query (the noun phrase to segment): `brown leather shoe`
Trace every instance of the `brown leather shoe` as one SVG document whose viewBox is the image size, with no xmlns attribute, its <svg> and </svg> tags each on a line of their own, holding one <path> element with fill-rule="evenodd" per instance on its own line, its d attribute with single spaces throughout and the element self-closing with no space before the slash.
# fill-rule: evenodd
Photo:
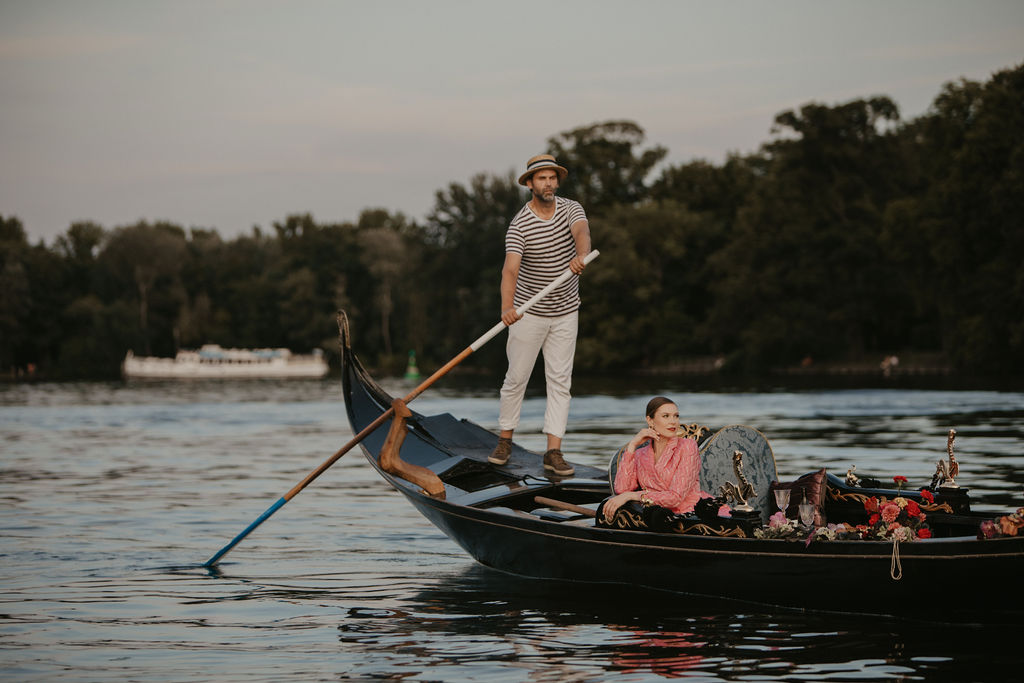
<svg viewBox="0 0 1024 683">
<path fill-rule="evenodd" d="M 488 459 L 490 463 L 498 465 L 504 465 L 508 462 L 511 452 L 511 448 L 512 442 L 511 438 L 499 437 L 497 445 Z"/>
<path fill-rule="evenodd" d="M 563 453 L 558 449 L 551 449 L 545 452 L 543 459 L 544 470 L 548 470 L 559 476 L 568 476 L 574 473 L 574 467 L 569 464 L 564 460 Z"/>
</svg>

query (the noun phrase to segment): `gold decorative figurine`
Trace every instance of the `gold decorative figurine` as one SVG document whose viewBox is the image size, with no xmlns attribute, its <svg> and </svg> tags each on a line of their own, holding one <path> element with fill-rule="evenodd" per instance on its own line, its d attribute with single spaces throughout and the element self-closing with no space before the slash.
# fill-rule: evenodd
<svg viewBox="0 0 1024 683">
<path fill-rule="evenodd" d="M 948 434 L 947 445 L 947 453 L 949 460 L 946 479 L 940 485 L 941 488 L 959 488 L 959 485 L 954 481 L 959 472 L 959 466 L 953 451 L 953 445 L 956 434 L 956 429 L 950 429 Z"/>
<path fill-rule="evenodd" d="M 723 498 L 737 502 L 734 510 L 745 512 L 751 512 L 755 510 L 748 502 L 748 498 L 755 495 L 754 487 L 750 484 L 743 473 L 743 453 L 737 449 L 733 455 L 733 468 L 739 483 L 738 485 L 732 482 L 727 482 L 720 487 L 720 492 Z"/>
<path fill-rule="evenodd" d="M 854 487 L 860 486 L 860 478 L 855 474 L 856 466 L 857 465 L 853 465 L 847 472 L 845 480 L 847 486 Z"/>
</svg>

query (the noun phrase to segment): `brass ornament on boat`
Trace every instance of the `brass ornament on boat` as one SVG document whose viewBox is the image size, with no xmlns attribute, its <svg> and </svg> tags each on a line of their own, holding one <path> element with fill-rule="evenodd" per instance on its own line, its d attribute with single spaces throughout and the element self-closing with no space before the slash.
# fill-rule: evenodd
<svg viewBox="0 0 1024 683">
<path fill-rule="evenodd" d="M 953 450 L 953 445 L 956 434 L 956 429 L 950 429 L 947 441 L 947 453 L 949 460 L 948 467 L 944 460 L 940 459 L 937 464 L 936 471 L 933 476 L 932 485 L 933 490 L 937 485 L 939 488 L 952 489 L 959 489 L 959 486 L 954 479 L 959 472 L 959 465 L 955 457 Z"/>
<path fill-rule="evenodd" d="M 743 451 L 736 450 L 733 454 L 733 469 L 739 483 L 727 482 L 720 487 L 720 494 L 725 500 L 737 503 L 734 509 L 743 512 L 751 512 L 755 510 L 746 500 L 756 495 L 755 489 L 748 481 L 743 473 Z"/>
<path fill-rule="evenodd" d="M 852 503 L 862 505 L 871 498 L 877 496 L 854 492 L 843 492 L 829 485 L 826 491 L 826 495 L 829 501 L 833 502 Z M 948 503 L 927 503 L 922 500 L 917 503 L 921 509 L 927 512 L 943 512 L 949 514 L 953 514 L 954 510 Z"/>
<path fill-rule="evenodd" d="M 723 525 L 713 526 L 703 522 L 692 523 L 688 524 L 684 521 L 680 521 L 673 530 L 675 533 L 684 534 L 724 537 L 747 538 L 746 532 L 739 526 L 730 528 Z"/>
<path fill-rule="evenodd" d="M 854 463 L 847 472 L 845 480 L 847 485 L 851 487 L 860 487 L 860 478 L 855 474 L 856 466 Z"/>
<path fill-rule="evenodd" d="M 676 432 L 676 437 L 691 438 L 699 443 L 703 437 L 709 434 L 711 430 L 706 426 L 695 423 L 691 423 L 686 425 L 680 425 Z"/>
</svg>

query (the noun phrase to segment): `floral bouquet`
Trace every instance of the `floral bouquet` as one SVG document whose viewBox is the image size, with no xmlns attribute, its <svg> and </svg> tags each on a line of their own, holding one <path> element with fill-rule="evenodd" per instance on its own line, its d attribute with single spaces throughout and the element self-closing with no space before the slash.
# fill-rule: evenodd
<svg viewBox="0 0 1024 683">
<path fill-rule="evenodd" d="M 926 517 L 919 504 L 914 500 L 899 496 L 890 500 L 884 497 L 870 497 L 863 504 L 869 515 L 868 523 L 854 526 L 850 524 L 829 524 L 806 530 L 797 526 L 795 520 L 789 520 L 781 510 L 771 516 L 767 525 L 754 531 L 755 538 L 764 539 L 778 539 L 801 540 L 805 538 L 808 545 L 813 540 L 825 541 L 846 540 L 884 540 L 911 541 L 917 539 L 932 538 L 931 530 L 925 521 Z M 1014 533 L 1018 530 L 1024 535 L 1024 508 L 1020 508 L 1015 518 Z M 928 489 L 921 489 L 920 493 L 923 501 L 929 505 L 934 503 L 934 496 Z M 1000 524 L 999 519 L 995 523 L 987 522 L 982 525 L 983 532 L 986 524 Z"/>
<path fill-rule="evenodd" d="M 865 540 L 889 540 L 910 541 L 919 538 L 930 538 L 932 534 L 925 520 L 926 516 L 916 501 L 899 496 L 892 499 L 872 497 L 865 501 L 864 506 L 869 515 L 868 524 L 855 527 Z M 922 499 L 930 503 L 934 501 L 934 496 L 926 489 L 921 489 Z"/>
<path fill-rule="evenodd" d="M 808 546 L 812 540 L 827 541 L 861 539 L 855 528 L 845 524 L 829 524 L 813 528 L 809 530 L 797 526 L 796 520 L 792 520 L 786 517 L 784 511 L 778 511 L 770 517 L 768 525 L 754 530 L 755 538 L 770 539 L 806 540 Z"/>
<path fill-rule="evenodd" d="M 1007 536 L 1013 536 L 1024 535 L 1024 506 L 1012 514 L 1001 516 L 993 520 L 987 520 L 981 523 L 978 534 L 978 538 L 982 540 Z"/>
<path fill-rule="evenodd" d="M 786 517 L 784 512 L 780 510 L 770 517 L 768 525 L 754 530 L 754 534 L 756 538 L 767 539 L 795 539 L 803 537 L 803 533 L 799 529 L 796 524 L 796 520 L 792 520 Z"/>
</svg>

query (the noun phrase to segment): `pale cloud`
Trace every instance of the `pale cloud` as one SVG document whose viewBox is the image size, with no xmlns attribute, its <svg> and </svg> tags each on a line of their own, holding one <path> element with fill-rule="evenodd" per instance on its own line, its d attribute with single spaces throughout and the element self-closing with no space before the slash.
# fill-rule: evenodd
<svg viewBox="0 0 1024 683">
<path fill-rule="evenodd" d="M 58 33 L 44 33 L 36 35 L 16 35 L 0 36 L 0 59 L 14 62 L 21 61 L 47 61 L 122 54 L 130 54 L 147 43 L 147 39 L 143 35 L 131 34 L 62 31 Z"/>
<path fill-rule="evenodd" d="M 919 36 L 917 40 L 883 45 L 873 45 L 864 49 L 862 53 L 865 57 L 889 63 L 893 61 L 930 61 L 938 59 L 1001 55 L 1017 52 L 1024 61 L 1024 52 L 1021 48 L 1024 31 L 1020 25 L 1001 26 L 997 24 L 986 27 L 983 31 L 966 28 L 964 32 L 947 37 Z"/>
</svg>

